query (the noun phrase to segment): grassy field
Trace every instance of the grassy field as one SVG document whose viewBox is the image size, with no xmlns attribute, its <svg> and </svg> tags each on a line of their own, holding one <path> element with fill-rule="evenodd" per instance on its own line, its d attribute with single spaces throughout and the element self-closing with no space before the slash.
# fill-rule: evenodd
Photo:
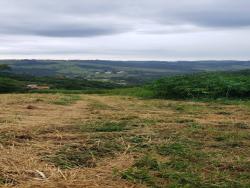
<svg viewBox="0 0 250 188">
<path fill-rule="evenodd" d="M 144 100 L 133 97 L 72 94 L 1 94 L 0 102 L 0 187 L 134 187 L 250 187 L 250 105 L 249 101 L 241 102 L 220 103 L 214 102 L 200 102 L 150 99 Z"/>
</svg>

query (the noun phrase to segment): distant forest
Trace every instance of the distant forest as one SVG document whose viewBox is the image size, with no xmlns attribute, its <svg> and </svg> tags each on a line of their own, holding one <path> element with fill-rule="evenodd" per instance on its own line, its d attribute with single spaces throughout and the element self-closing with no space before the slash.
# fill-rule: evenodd
<svg viewBox="0 0 250 188">
<path fill-rule="evenodd" d="M 138 85 L 149 82 L 164 77 L 201 72 L 218 71 L 232 71 L 250 69 L 250 61 L 179 61 L 175 62 L 153 61 L 118 61 L 96 60 L 71 60 L 67 61 L 63 60 L 1 60 L 0 65 L 9 67 L 5 71 L 15 74 L 36 76 L 41 77 L 57 77 L 76 78 L 74 77 L 95 81 L 110 82 L 122 85 Z"/>
</svg>

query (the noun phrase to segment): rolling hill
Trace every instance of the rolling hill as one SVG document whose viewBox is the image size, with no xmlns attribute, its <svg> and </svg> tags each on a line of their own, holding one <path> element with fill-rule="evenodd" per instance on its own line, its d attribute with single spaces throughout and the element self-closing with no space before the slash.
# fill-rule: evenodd
<svg viewBox="0 0 250 188">
<path fill-rule="evenodd" d="M 36 76 L 63 76 L 72 78 L 75 77 L 81 77 L 90 80 L 109 81 L 125 85 L 134 85 L 143 83 L 163 77 L 180 74 L 209 71 L 226 71 L 237 70 L 250 69 L 250 61 L 179 61 L 175 62 L 159 61 L 118 61 L 96 60 L 23 60 L 1 60 L 0 65 L 7 64 L 12 69 L 8 71 L 15 74 L 26 74 Z"/>
</svg>

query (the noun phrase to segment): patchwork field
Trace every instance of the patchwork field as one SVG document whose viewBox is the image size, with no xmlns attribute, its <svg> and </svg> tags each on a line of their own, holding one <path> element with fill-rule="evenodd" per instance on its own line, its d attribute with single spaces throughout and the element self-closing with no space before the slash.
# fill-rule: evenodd
<svg viewBox="0 0 250 188">
<path fill-rule="evenodd" d="M 116 96 L 45 94 L 3 94 L 0 98 L 0 187 L 250 187 L 250 102 L 200 102 L 165 100 L 144 100 L 132 97 Z"/>
</svg>

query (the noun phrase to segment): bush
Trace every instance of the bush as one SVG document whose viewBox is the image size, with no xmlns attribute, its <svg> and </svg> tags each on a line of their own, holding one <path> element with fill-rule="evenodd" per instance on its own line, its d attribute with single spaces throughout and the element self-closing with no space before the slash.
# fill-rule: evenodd
<svg viewBox="0 0 250 188">
<path fill-rule="evenodd" d="M 238 72 L 231 72 L 205 73 L 189 75 L 171 77 L 158 80 L 153 83 L 150 87 L 153 92 L 154 97 L 159 98 L 189 99 L 190 98 L 210 98 L 214 99 L 221 98 L 250 98 L 250 71 L 240 71 Z"/>
<path fill-rule="evenodd" d="M 4 64 L 0 64 L 0 71 L 5 70 L 10 70 L 11 68 L 10 69 L 9 65 Z"/>
<path fill-rule="evenodd" d="M 7 78 L 4 78 L 0 77 L 0 93 L 16 92 L 23 92 L 25 89 L 25 84 L 22 82 L 15 80 Z"/>
</svg>

